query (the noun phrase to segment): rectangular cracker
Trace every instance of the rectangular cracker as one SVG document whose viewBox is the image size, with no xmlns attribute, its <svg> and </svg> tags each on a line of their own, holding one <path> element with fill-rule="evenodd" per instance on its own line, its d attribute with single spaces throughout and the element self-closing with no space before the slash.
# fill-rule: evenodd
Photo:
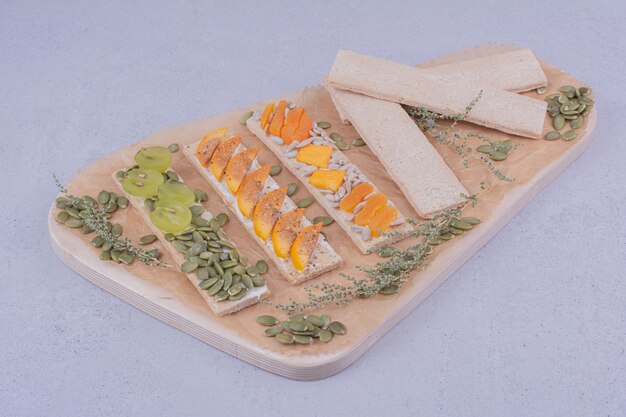
<svg viewBox="0 0 626 417">
<path fill-rule="evenodd" d="M 547 77 L 532 50 L 525 48 L 445 64 L 420 68 L 423 73 L 444 78 L 452 82 L 475 86 L 483 86 L 520 93 L 548 85 Z"/>
<path fill-rule="evenodd" d="M 236 197 L 227 186 L 224 179 L 218 181 L 208 167 L 202 167 L 195 155 L 198 143 L 183 146 L 183 153 L 194 168 L 210 185 L 239 220 L 250 235 L 263 249 L 289 283 L 297 285 L 338 267 L 343 263 L 342 259 L 333 249 L 323 235 L 319 236 L 317 245 L 313 253 L 311 260 L 305 269 L 301 271 L 296 269 L 290 259 L 284 259 L 277 256 L 274 250 L 271 235 L 266 243 L 256 234 L 252 220 L 243 216 L 238 206 Z M 269 192 L 280 187 L 270 175 L 261 194 Z M 286 197 L 280 212 L 282 213 L 298 208 L 290 198 Z M 255 158 L 249 171 L 255 170 L 262 167 Z M 233 155 L 246 149 L 241 143 Z M 305 216 L 302 221 L 303 226 L 307 226 L 311 223 Z M 217 138 L 213 140 L 221 140 Z"/>
<path fill-rule="evenodd" d="M 374 98 L 343 90 L 335 90 L 333 93 L 335 102 L 339 103 L 357 131 L 380 161 L 390 176 L 400 188 L 407 199 L 421 217 L 429 218 L 444 210 L 459 207 L 467 200 L 460 194 L 468 195 L 467 191 L 440 155 L 406 112 L 398 103 Z"/>
<path fill-rule="evenodd" d="M 289 148 L 282 145 L 282 139 L 268 134 L 260 125 L 260 114 L 256 112 L 247 121 L 247 127 L 267 146 L 274 152 L 284 165 L 288 169 L 295 175 L 335 221 L 349 236 L 362 253 L 367 254 L 370 250 L 397 242 L 404 237 L 399 233 L 410 231 L 411 227 L 406 220 L 405 216 L 399 211 L 397 217 L 398 224 L 390 228 L 390 232 L 400 232 L 393 236 L 382 236 L 375 237 L 363 232 L 361 227 L 356 225 L 353 221 L 353 215 L 338 208 L 338 202 L 334 202 L 329 199 L 330 193 L 309 184 L 306 171 L 314 168 L 310 166 L 299 162 L 287 155 Z M 359 182 L 370 182 L 374 188 L 373 193 L 381 192 L 372 181 L 336 147 L 333 140 L 329 138 L 322 129 L 315 127 L 310 133 L 313 139 L 317 140 L 326 145 L 334 147 L 333 158 L 351 166 L 356 177 L 360 178 Z M 390 199 L 386 204 L 396 207 Z M 297 141 L 293 141 L 294 146 L 292 150 L 296 150 Z M 363 233 L 368 236 L 368 240 L 363 240 Z"/>
<path fill-rule="evenodd" d="M 198 285 L 200 281 L 194 274 L 184 274 L 204 299 L 215 316 L 221 316 L 234 313 L 257 303 L 261 300 L 267 298 L 271 293 L 267 285 L 250 289 L 246 295 L 239 300 L 233 301 L 228 300 L 219 302 L 214 299 L 214 297 L 208 295 L 206 290 L 201 289 Z M 171 243 L 165 239 L 165 234 L 153 224 L 150 219 L 148 210 L 144 206 L 144 198 L 135 197 L 127 193 L 114 173 L 113 178 L 119 189 L 130 202 L 144 221 L 150 228 L 152 232 L 159 240 L 174 260 L 175 265 L 180 271 L 180 267 L 185 260 L 183 255 L 175 249 Z M 202 216 L 208 221 L 213 217 L 211 213 L 206 208 Z"/>
<path fill-rule="evenodd" d="M 419 67 L 425 73 L 445 78 L 449 81 L 474 85 L 487 86 L 519 93 L 546 86 L 549 82 L 540 64 L 532 50 L 525 48 L 444 64 L 426 67 Z M 349 120 L 342 108 L 335 100 L 333 94 L 334 89 L 325 82 L 325 86 L 331 95 L 342 123 L 349 124 Z"/>
<path fill-rule="evenodd" d="M 482 96 L 466 117 L 467 121 L 503 131 L 507 133 L 533 138 L 539 138 L 542 132 L 547 104 L 542 100 L 537 100 L 510 92 L 493 88 L 452 82 L 441 77 L 428 74 L 424 70 L 393 62 L 340 49 L 328 77 L 328 84 L 334 88 L 352 91 L 373 97 L 417 107 L 425 107 L 434 112 L 445 114 L 462 114 L 469 104 L 477 98 L 482 89 Z"/>
</svg>

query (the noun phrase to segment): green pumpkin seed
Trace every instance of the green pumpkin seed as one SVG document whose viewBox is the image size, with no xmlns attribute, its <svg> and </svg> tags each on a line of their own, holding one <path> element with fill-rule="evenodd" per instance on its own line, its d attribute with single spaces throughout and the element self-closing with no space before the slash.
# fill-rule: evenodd
<svg viewBox="0 0 626 417">
<path fill-rule="evenodd" d="M 200 282 L 199 287 L 200 288 L 204 290 L 208 289 L 218 282 L 221 279 L 218 277 L 214 277 L 203 280 L 204 281 Z"/>
<path fill-rule="evenodd" d="M 355 139 L 352 144 L 354 147 L 358 147 L 365 146 L 366 144 L 366 142 L 360 137 L 359 137 Z"/>
<path fill-rule="evenodd" d="M 58 221 L 63 224 L 64 223 L 69 219 L 70 215 L 66 211 L 62 211 L 58 213 L 56 218 L 57 218 Z"/>
<path fill-rule="evenodd" d="M 289 325 L 290 330 L 297 332 L 300 332 L 305 331 L 308 329 L 307 325 L 302 322 L 290 322 Z"/>
<path fill-rule="evenodd" d="M 84 234 L 88 234 L 93 232 L 94 231 L 91 227 L 86 224 L 84 224 L 81 229 L 81 232 Z"/>
<path fill-rule="evenodd" d="M 265 336 L 269 337 L 273 337 L 283 332 L 284 328 L 283 330 L 282 326 L 274 326 L 276 327 L 271 327 L 265 330 L 264 332 Z"/>
<path fill-rule="evenodd" d="M 200 268 L 196 270 L 196 276 L 198 279 L 203 281 L 209 279 L 209 273 L 207 269 L 205 268 Z"/>
<path fill-rule="evenodd" d="M 110 194 L 106 191 L 102 190 L 98 195 L 98 200 L 101 204 L 105 204 L 109 202 L 110 196 Z"/>
<path fill-rule="evenodd" d="M 327 329 L 324 329 L 319 332 L 319 338 L 321 342 L 327 343 L 331 341 L 334 336 L 333 332 Z"/>
<path fill-rule="evenodd" d="M 475 225 L 480 224 L 481 220 L 477 218 L 473 217 L 464 217 L 459 220 L 466 223 L 467 223 L 471 225 Z"/>
<path fill-rule="evenodd" d="M 220 263 L 221 267 L 224 269 L 232 268 L 238 264 L 236 261 L 229 260 L 225 260 Z"/>
<path fill-rule="evenodd" d="M 580 115 L 576 119 L 570 120 L 570 125 L 572 129 L 577 129 L 581 127 L 583 119 Z"/>
<path fill-rule="evenodd" d="M 234 296 L 238 294 L 242 291 L 242 288 L 240 284 L 236 285 L 233 285 L 228 288 L 229 297 L 230 296 Z"/>
<path fill-rule="evenodd" d="M 553 120 L 553 126 L 555 130 L 559 130 L 563 128 L 565 123 L 565 120 L 563 116 L 561 115 L 557 115 Z"/>
<path fill-rule="evenodd" d="M 282 171 L 282 167 L 278 165 L 273 165 L 270 170 L 270 176 L 275 176 L 281 173 Z"/>
<path fill-rule="evenodd" d="M 208 295 L 212 296 L 216 294 L 220 291 L 221 291 L 223 287 L 224 281 L 223 279 L 220 279 L 208 289 L 207 292 Z"/>
<path fill-rule="evenodd" d="M 589 94 L 592 91 L 587 87 L 580 87 L 578 90 L 581 96 L 585 96 Z"/>
<path fill-rule="evenodd" d="M 111 233 L 116 237 L 117 237 L 121 236 L 123 232 L 123 228 L 121 224 L 115 224 L 112 226 Z"/>
<path fill-rule="evenodd" d="M 70 216 L 76 219 L 81 219 L 80 213 L 79 210 L 74 207 L 68 207 L 66 210 L 66 211 L 69 215 Z"/>
<path fill-rule="evenodd" d="M 429 255 L 433 253 L 433 248 L 430 246 L 426 246 L 424 250 L 424 254 Z"/>
<path fill-rule="evenodd" d="M 255 276 L 251 277 L 252 281 L 253 281 L 254 287 L 261 287 L 265 285 L 265 279 L 262 277 L 258 276 Z"/>
<path fill-rule="evenodd" d="M 104 207 L 104 211 L 107 213 L 111 213 L 115 212 L 118 208 L 118 206 L 116 202 L 110 201 Z"/>
<path fill-rule="evenodd" d="M 287 196 L 291 197 L 297 190 L 297 185 L 294 183 L 290 183 L 287 187 Z"/>
<path fill-rule="evenodd" d="M 383 295 L 390 295 L 397 294 L 399 291 L 399 287 L 396 285 L 394 284 L 390 284 L 380 289 L 379 293 Z"/>
<path fill-rule="evenodd" d="M 344 141 L 343 135 L 342 137 L 339 133 L 333 132 L 328 136 L 335 142 L 340 141 L 344 142 L 342 141 Z"/>
<path fill-rule="evenodd" d="M 121 197 L 117 198 L 116 202 L 118 206 L 118 207 L 123 209 L 127 208 L 129 204 L 129 200 L 125 197 Z"/>
<path fill-rule="evenodd" d="M 198 268 L 198 264 L 193 262 L 191 262 L 187 261 L 183 263 L 180 268 L 182 272 L 186 273 L 190 273 L 194 271 Z"/>
<path fill-rule="evenodd" d="M 560 95 L 559 95 L 556 100 L 558 103 L 559 104 L 563 104 L 567 103 L 568 99 L 566 96 Z"/>
<path fill-rule="evenodd" d="M 204 212 L 204 208 L 200 205 L 193 205 L 189 208 L 192 214 L 192 217 L 200 217 Z"/>
<path fill-rule="evenodd" d="M 446 241 L 448 241 L 455 237 L 454 236 L 452 233 L 444 233 L 439 235 L 439 239 Z"/>
<path fill-rule="evenodd" d="M 451 220 L 450 225 L 464 231 L 470 230 L 474 227 L 470 223 L 460 220 Z"/>
<path fill-rule="evenodd" d="M 302 344 L 310 344 L 312 341 L 313 340 L 311 336 L 296 335 L 292 336 L 292 337 L 295 343 Z"/>
<path fill-rule="evenodd" d="M 330 217 L 326 216 L 316 216 L 312 221 L 313 224 L 321 223 L 325 226 L 329 225 L 335 221 Z"/>
<path fill-rule="evenodd" d="M 245 274 L 243 276 L 242 274 L 241 282 L 247 287 L 245 288 L 251 289 L 254 287 L 254 283 L 252 279 L 249 275 Z"/>
<path fill-rule="evenodd" d="M 68 218 L 68 220 L 63 224 L 66 226 L 70 228 L 80 228 L 84 225 L 84 221 L 81 219 L 72 218 Z"/>
<path fill-rule="evenodd" d="M 285 333 L 280 333 L 275 336 L 276 340 L 283 344 L 292 344 L 294 343 L 294 339 L 289 335 Z"/>
<path fill-rule="evenodd" d="M 124 251 L 125 252 L 121 253 L 118 259 L 123 263 L 126 265 L 129 265 L 133 263 L 135 258 L 135 255 L 131 254 L 130 252 Z"/>
<path fill-rule="evenodd" d="M 255 265 L 255 268 L 258 274 L 260 275 L 264 275 L 268 271 L 268 267 L 267 263 L 263 260 L 258 260 Z"/>
<path fill-rule="evenodd" d="M 540 94 L 541 95 L 546 93 L 547 89 L 546 87 L 540 87 L 536 89 L 537 94 Z"/>
<path fill-rule="evenodd" d="M 179 144 L 175 143 L 171 144 L 170 144 L 167 149 L 172 153 L 178 152 L 179 148 L 180 148 Z"/>
<path fill-rule="evenodd" d="M 327 129 L 331 127 L 332 127 L 331 123 L 330 123 L 326 121 L 319 121 L 316 123 L 319 128 L 323 129 Z"/>
<path fill-rule="evenodd" d="M 561 137 L 561 133 L 557 131 L 552 131 L 548 133 L 544 136 L 544 138 L 545 140 L 552 141 L 560 138 Z"/>
<path fill-rule="evenodd" d="M 331 323 L 330 324 L 328 328 L 328 329 L 334 333 L 334 334 L 345 335 L 347 331 L 347 329 L 345 325 L 340 322 L 336 321 L 335 321 Z"/>
<path fill-rule="evenodd" d="M 320 327 L 320 328 L 324 326 L 324 321 L 319 317 L 312 315 L 307 315 L 305 318 L 306 320 L 315 326 Z"/>
<path fill-rule="evenodd" d="M 101 246 L 105 243 L 105 239 L 100 236 L 96 236 L 91 242 L 91 244 L 95 247 L 103 247 Z"/>
<path fill-rule="evenodd" d="M 103 244 L 102 249 L 105 251 L 109 251 L 111 250 L 113 245 L 108 241 L 107 241 Z"/>
<path fill-rule="evenodd" d="M 87 205 L 92 207 L 96 207 L 98 206 L 98 202 L 92 197 L 87 195 L 84 195 L 82 198 L 83 202 Z"/>
<path fill-rule="evenodd" d="M 300 208 L 305 208 L 310 206 L 314 201 L 314 199 L 310 197 L 299 200 L 296 204 L 296 206 Z"/>
<path fill-rule="evenodd" d="M 229 218 L 227 214 L 223 213 L 221 213 L 217 215 L 216 218 L 219 223 L 220 227 L 224 226 L 228 222 Z"/>
<path fill-rule="evenodd" d="M 502 152 L 496 151 L 493 152 L 489 154 L 490 159 L 494 160 L 495 161 L 501 161 L 506 159 L 507 158 L 507 154 Z"/>
<path fill-rule="evenodd" d="M 258 323 L 265 326 L 274 326 L 280 323 L 277 318 L 271 315 L 261 315 L 256 318 L 257 323 Z"/>
<path fill-rule="evenodd" d="M 482 145 L 477 147 L 477 151 L 478 151 L 482 153 L 486 153 L 488 154 L 493 152 L 496 150 L 490 145 Z"/>
<path fill-rule="evenodd" d="M 442 241 L 436 238 L 431 238 L 433 239 L 430 239 L 426 242 L 430 245 L 438 245 L 442 243 Z"/>
<path fill-rule="evenodd" d="M 214 295 L 215 300 L 219 302 L 222 301 L 229 299 L 230 296 L 229 295 L 227 291 L 221 290 L 221 291 Z"/>
<path fill-rule="evenodd" d="M 585 104 L 583 105 L 589 106 L 594 104 L 594 100 L 591 99 L 587 97 L 581 97 L 579 100 L 580 104 Z"/>
<path fill-rule="evenodd" d="M 575 93 L 575 87 L 567 85 L 566 86 L 562 86 L 559 90 L 566 95 L 571 93 Z"/>
<path fill-rule="evenodd" d="M 100 259 L 104 261 L 108 261 L 112 260 L 110 251 L 107 251 L 103 250 L 100 254 Z"/>
<path fill-rule="evenodd" d="M 250 111 L 246 112 L 240 117 L 239 122 L 242 125 L 246 125 L 247 120 L 252 116 L 254 112 L 253 111 Z"/>
<path fill-rule="evenodd" d="M 336 142 L 335 140 L 335 144 L 338 149 L 343 151 L 346 150 L 350 149 L 350 147 L 345 141 L 341 140 L 337 140 Z"/>
<path fill-rule="evenodd" d="M 201 190 L 197 189 L 195 189 L 194 191 L 193 189 L 194 194 L 196 197 L 196 201 L 204 202 L 208 200 L 208 196 L 207 193 Z"/>
<path fill-rule="evenodd" d="M 576 138 L 577 134 L 577 131 L 574 129 L 570 129 L 572 130 L 569 130 L 563 134 L 563 139 L 567 141 L 570 141 Z"/>
<path fill-rule="evenodd" d="M 138 243 L 142 245 L 153 243 L 158 238 L 154 235 L 150 234 L 151 235 L 146 235 L 139 238 Z"/>
<path fill-rule="evenodd" d="M 327 314 L 322 314 L 320 317 L 323 322 L 323 324 L 322 328 L 327 329 L 331 322 L 331 319 L 329 315 Z"/>
</svg>

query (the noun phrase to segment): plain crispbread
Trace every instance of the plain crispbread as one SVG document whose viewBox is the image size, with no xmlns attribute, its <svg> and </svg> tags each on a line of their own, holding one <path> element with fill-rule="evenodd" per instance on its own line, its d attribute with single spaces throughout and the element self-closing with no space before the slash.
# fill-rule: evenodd
<svg viewBox="0 0 626 417">
<path fill-rule="evenodd" d="M 334 94 L 333 101 L 339 104 L 357 131 L 381 162 L 390 176 L 398 185 L 409 202 L 421 217 L 429 218 L 444 210 L 461 206 L 467 200 L 461 195 L 467 195 L 467 191 L 436 150 L 400 105 L 395 103 L 341 90 L 330 91 Z M 396 138 L 403 138 L 402 143 Z"/>
<path fill-rule="evenodd" d="M 547 103 L 507 91 L 481 86 L 452 82 L 442 77 L 430 74 L 424 70 L 393 62 L 340 49 L 328 77 L 328 84 L 334 88 L 356 92 L 381 99 L 418 107 L 425 107 L 434 112 L 445 114 L 462 114 L 468 105 L 480 95 L 480 98 L 465 119 L 468 121 L 513 134 L 533 138 L 540 138 L 542 131 Z"/>
</svg>

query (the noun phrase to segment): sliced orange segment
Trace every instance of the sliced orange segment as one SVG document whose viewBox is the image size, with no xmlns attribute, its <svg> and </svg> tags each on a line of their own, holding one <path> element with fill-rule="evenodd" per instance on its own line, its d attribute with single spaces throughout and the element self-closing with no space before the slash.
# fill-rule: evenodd
<svg viewBox="0 0 626 417">
<path fill-rule="evenodd" d="M 295 132 L 298 127 L 300 119 L 304 111 L 304 108 L 296 108 L 290 111 L 289 111 L 285 119 L 285 123 L 281 133 L 281 137 L 283 138 L 284 144 L 289 145 L 293 140 L 293 136 Z"/>
<path fill-rule="evenodd" d="M 297 235 L 290 250 L 291 258 L 295 268 L 299 270 L 304 270 L 308 264 L 317 244 L 321 228 L 324 226 L 322 222 L 302 228 Z"/>
<path fill-rule="evenodd" d="M 287 102 L 285 100 L 281 100 L 278 104 L 275 111 L 273 116 L 268 130 L 269 134 L 274 136 L 281 137 L 282 130 L 285 119 L 285 111 L 287 106 Z"/>
<path fill-rule="evenodd" d="M 300 119 L 299 124 L 293 135 L 293 140 L 296 140 L 300 142 L 307 139 L 311 136 L 310 132 L 313 128 L 313 124 L 310 118 L 306 112 L 303 112 L 302 116 Z"/>
<path fill-rule="evenodd" d="M 241 136 L 234 136 L 220 143 L 214 152 L 210 163 L 211 169 L 215 177 L 220 181 L 222 177 L 226 167 L 234 152 L 241 142 Z"/>
<path fill-rule="evenodd" d="M 304 208 L 299 208 L 285 213 L 277 220 L 272 232 L 272 242 L 276 255 L 282 258 L 287 258 L 293 243 L 300 229 L 302 219 L 304 215 Z"/>
<path fill-rule="evenodd" d="M 283 187 L 271 191 L 264 195 L 258 202 L 254 210 L 253 219 L 254 229 L 256 233 L 262 240 L 267 241 L 278 218 L 287 193 L 287 187 Z"/>
<path fill-rule="evenodd" d="M 397 217 L 398 211 L 395 207 L 386 206 L 376 212 L 374 216 L 369 223 L 370 232 L 372 236 L 380 236 L 381 232 L 386 232 L 389 228 L 392 221 Z"/>
<path fill-rule="evenodd" d="M 356 225 L 363 226 L 368 225 L 378 210 L 379 210 L 385 206 L 388 200 L 386 195 L 381 193 L 377 193 L 370 197 L 366 202 L 362 209 L 356 214 L 354 221 Z"/>
<path fill-rule="evenodd" d="M 228 128 L 224 127 L 215 130 L 207 134 L 199 143 L 197 147 L 195 155 L 199 162 L 203 167 L 206 167 L 212 156 L 221 139 L 225 138 L 228 130 Z"/>
<path fill-rule="evenodd" d="M 266 165 L 256 170 L 245 176 L 237 192 L 237 198 L 238 206 L 243 215 L 248 218 L 252 215 L 253 210 L 259 199 L 271 169 L 271 165 Z"/>
<path fill-rule="evenodd" d="M 253 161 L 257 156 L 260 149 L 259 147 L 254 147 L 238 153 L 231 158 L 226 167 L 225 172 L 225 177 L 226 183 L 232 193 L 236 194 Z"/>
<path fill-rule="evenodd" d="M 372 192 L 374 188 L 371 183 L 360 183 L 353 188 L 341 201 L 339 205 L 340 209 L 348 212 L 352 212 L 357 205 L 363 201 L 364 197 Z"/>
<path fill-rule="evenodd" d="M 260 122 L 262 129 L 265 129 L 269 122 L 270 117 L 275 107 L 275 103 L 272 102 L 267 105 L 264 110 L 261 116 L 260 121 Z"/>
<path fill-rule="evenodd" d="M 321 189 L 332 190 L 330 191 L 336 192 L 342 184 L 346 171 L 342 170 L 325 170 L 319 169 L 312 173 L 309 179 L 309 183 Z"/>
<path fill-rule="evenodd" d="M 333 152 L 333 147 L 328 145 L 308 145 L 299 149 L 296 159 L 297 161 L 322 168 L 327 168 L 328 164 Z"/>
</svg>

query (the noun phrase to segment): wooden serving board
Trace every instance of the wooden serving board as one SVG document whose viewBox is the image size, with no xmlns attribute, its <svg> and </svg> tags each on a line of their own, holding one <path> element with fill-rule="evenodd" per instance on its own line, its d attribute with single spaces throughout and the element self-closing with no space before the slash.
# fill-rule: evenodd
<svg viewBox="0 0 626 417">
<path fill-rule="evenodd" d="M 523 145 L 495 166 L 517 181 L 511 184 L 500 182 L 474 157 L 469 168 L 464 168 L 461 160 L 451 148 L 437 144 L 437 148 L 470 193 L 479 193 L 481 181 L 493 184 L 475 208 L 468 208 L 464 214 L 481 218 L 482 223 L 469 232 L 437 247 L 427 268 L 416 273 L 404 286 L 400 294 L 360 299 L 343 306 L 329 305 L 324 311 L 348 326 L 348 335 L 335 337 L 329 344 L 317 342 L 309 346 L 295 345 L 285 346 L 263 335 L 264 328 L 254 321 L 259 314 L 272 314 L 283 320 L 286 316 L 269 305 L 258 304 L 232 315 L 218 317 L 213 315 L 201 296 L 183 274 L 173 269 L 156 269 L 136 262 L 129 267 L 99 260 L 99 251 L 89 244 L 94 235 L 84 235 L 55 221 L 57 210 L 53 204 L 49 213 L 49 230 L 54 250 L 67 265 L 90 281 L 147 313 L 209 344 L 251 364 L 283 376 L 299 380 L 314 380 L 324 378 L 343 370 L 363 354 L 380 338 L 415 308 L 481 247 L 485 244 L 535 195 L 582 153 L 589 144 L 597 115 L 594 109 L 588 116 L 576 139 L 570 142 L 523 139 L 462 122 L 457 129 L 480 132 L 496 140 L 512 139 Z M 70 193 L 96 195 L 102 189 L 118 192 L 110 175 L 113 171 L 132 164 L 135 152 L 142 146 L 178 143 L 182 145 L 196 142 L 211 130 L 227 125 L 231 134 L 241 134 L 246 146 L 261 146 L 259 159 L 262 164 L 278 163 L 276 157 L 238 121 L 243 111 L 262 109 L 262 102 L 243 109 L 234 110 L 218 116 L 154 133 L 140 143 L 129 146 L 103 158 L 79 172 L 68 186 Z M 322 87 L 314 87 L 281 96 L 304 106 L 315 120 L 327 120 L 333 124 L 331 131 L 337 131 L 350 141 L 357 136 L 352 126 L 342 125 L 330 98 Z M 344 260 L 344 266 L 315 279 L 310 282 L 344 282 L 340 272 L 358 275 L 355 265 L 369 266 L 381 260 L 375 255 L 362 255 L 340 228 L 334 223 L 325 229 L 331 244 Z M 349 149 L 347 154 L 399 207 L 408 216 L 417 217 L 409 204 L 367 147 Z M 229 211 L 200 176 L 195 173 L 182 154 L 174 155 L 173 169 L 184 177 L 190 186 L 203 189 L 211 196 L 205 206 L 215 214 Z M 303 286 L 290 286 L 270 264 L 270 272 L 265 276 L 272 293 L 269 301 L 287 303 L 290 298 L 305 300 Z M 265 257 L 262 249 L 249 236 L 233 215 L 225 228 L 227 234 L 252 261 Z M 112 220 L 124 226 L 124 235 L 136 242 L 139 237 L 150 233 L 149 228 L 132 208 L 117 211 Z M 584 85 L 556 68 L 544 63 L 549 82 L 547 94 L 556 92 L 561 85 Z M 459 60 L 503 49 L 498 46 L 487 46 L 458 53 L 433 61 L 429 64 Z M 281 186 L 293 182 L 300 184 L 294 202 L 308 195 L 304 187 L 285 169 L 276 179 Z M 306 209 L 310 219 L 324 213 L 318 203 Z M 552 129 L 547 117 L 543 133 Z M 163 261 L 172 264 L 172 260 L 165 254 Z M 540 98 L 534 91 L 529 96 Z"/>
</svg>

